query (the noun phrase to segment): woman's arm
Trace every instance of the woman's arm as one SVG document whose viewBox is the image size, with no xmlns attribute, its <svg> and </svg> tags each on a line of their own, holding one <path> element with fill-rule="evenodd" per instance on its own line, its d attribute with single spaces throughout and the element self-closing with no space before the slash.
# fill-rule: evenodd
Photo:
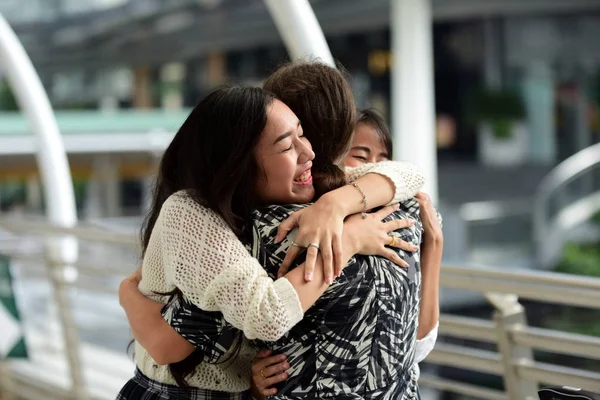
<svg viewBox="0 0 600 400">
<path fill-rule="evenodd" d="M 366 164 L 353 168 L 347 168 L 346 171 L 349 181 L 358 183 L 363 190 L 369 202 L 369 207 L 373 208 L 385 205 L 399 203 L 415 196 L 425 183 L 425 178 L 419 169 L 414 165 L 410 163 L 397 161 L 381 161 L 383 162 Z M 340 201 L 346 197 L 341 194 L 349 194 L 349 188 L 345 188 L 346 193 L 336 192 L 335 190 L 329 193 L 335 194 Z"/>
<path fill-rule="evenodd" d="M 281 241 L 294 227 L 299 227 L 297 242 L 305 246 L 309 243 L 314 243 L 316 238 L 320 238 L 315 244 L 319 245 L 324 262 L 325 274 L 327 282 L 332 282 L 334 276 L 339 276 L 343 265 L 342 248 L 340 239 L 343 226 L 343 220 L 350 215 L 388 204 L 392 204 L 413 197 L 420 189 L 424 183 L 424 177 L 416 167 L 410 163 L 391 161 L 386 161 L 378 163 L 365 165 L 348 170 L 348 178 L 358 186 L 346 185 L 323 195 L 320 199 L 311 206 L 293 214 L 279 226 L 276 241 Z M 282 264 L 280 276 L 285 274 L 298 253 L 298 248 L 293 248 Z M 314 258 L 310 253 L 306 260 L 305 279 L 309 282 L 314 271 Z"/>
<path fill-rule="evenodd" d="M 180 361 L 194 349 L 188 346 L 184 346 L 178 341 L 181 337 L 161 316 L 152 300 L 146 298 L 139 292 L 137 288 L 130 285 L 122 285 L 122 289 L 119 294 L 121 303 L 129 316 L 136 314 L 143 314 L 129 319 L 135 337 L 157 362 L 171 363 Z M 358 218 L 349 222 L 349 227 L 345 231 L 344 243 L 348 251 L 346 257 L 351 258 L 353 250 L 357 253 L 367 251 L 387 257 L 398 264 L 407 265 L 397 254 L 384 247 L 389 241 L 387 233 L 410 225 L 411 221 L 405 220 L 382 223 L 381 219 L 393 210 L 392 206 L 380 211 L 366 220 Z M 286 277 L 297 290 L 301 305 L 304 310 L 310 307 L 328 286 L 323 283 L 322 269 L 320 267 L 313 282 L 309 283 L 304 281 L 301 268 L 292 271 Z M 192 302 L 191 307 L 196 306 L 196 312 L 191 308 L 184 313 L 183 318 L 192 318 L 203 311 Z M 193 344 L 198 345 L 201 341 L 194 339 L 193 332 L 187 332 L 184 337 Z M 169 351 L 165 352 L 167 346 Z"/>
<path fill-rule="evenodd" d="M 195 347 L 175 331 L 161 316 L 161 311 L 164 305 L 146 298 L 138 289 L 140 277 L 135 274 L 121 282 L 119 289 L 119 296 L 120 304 L 124 309 L 134 337 L 150 354 L 158 365 L 165 365 L 183 360 L 194 351 Z"/>
<path fill-rule="evenodd" d="M 419 203 L 420 209 L 420 213 L 424 231 L 421 249 L 422 296 L 419 317 L 418 339 L 424 338 L 427 334 L 437 327 L 439 319 L 439 287 L 440 271 L 443 249 L 443 236 L 440 219 L 429 198 L 425 193 L 420 192 L 415 196 Z"/>
</svg>

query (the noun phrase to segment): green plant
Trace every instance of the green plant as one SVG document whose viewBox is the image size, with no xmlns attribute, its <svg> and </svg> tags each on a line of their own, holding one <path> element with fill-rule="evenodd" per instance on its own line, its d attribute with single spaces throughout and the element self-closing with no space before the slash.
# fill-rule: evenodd
<svg viewBox="0 0 600 400">
<path fill-rule="evenodd" d="M 592 216 L 591 221 L 595 224 L 600 225 L 600 211 L 598 211 Z"/>
<path fill-rule="evenodd" d="M 582 275 L 600 277 L 600 243 L 586 244 L 572 243 L 568 243 L 565 247 L 562 258 L 556 268 L 556 271 L 566 273 Z"/>
<path fill-rule="evenodd" d="M 476 91 L 471 97 L 470 107 L 473 123 L 478 124 L 486 123 L 490 125 L 494 136 L 499 139 L 508 138 L 512 135 L 512 126 L 514 122 L 523 119 L 526 115 L 524 105 L 518 93 L 507 90 L 500 90 L 484 89 Z"/>
</svg>

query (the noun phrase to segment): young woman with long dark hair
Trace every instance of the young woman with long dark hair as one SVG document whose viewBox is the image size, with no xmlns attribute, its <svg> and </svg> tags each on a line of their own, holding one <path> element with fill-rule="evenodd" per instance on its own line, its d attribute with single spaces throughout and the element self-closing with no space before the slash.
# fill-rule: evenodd
<svg viewBox="0 0 600 400">
<path fill-rule="evenodd" d="M 301 115 L 302 121 L 308 121 L 315 126 L 308 126 L 306 130 L 307 136 L 310 131 L 310 136 L 315 138 L 317 143 L 315 147 L 315 152 L 323 157 L 320 166 L 325 172 L 329 169 L 339 168 L 339 162 L 344 158 L 344 153 L 349 148 L 350 141 L 338 141 L 336 145 L 328 144 L 320 141 L 319 134 L 323 131 L 315 131 L 314 128 L 320 126 L 325 131 L 327 131 L 327 125 L 334 121 L 339 121 L 334 116 L 340 115 L 339 111 L 352 110 L 354 109 L 351 93 L 348 95 L 349 89 L 343 77 L 339 80 L 339 76 L 334 78 L 334 82 L 327 81 L 323 82 L 321 71 L 325 75 L 331 77 L 335 73 L 328 67 L 309 64 L 307 65 L 296 65 L 291 67 L 280 77 L 282 82 L 285 75 L 289 76 L 289 72 L 297 78 L 296 82 L 310 82 L 310 85 L 285 86 L 291 90 L 297 90 L 299 95 L 303 90 L 310 89 L 311 84 L 315 92 L 306 92 L 306 97 L 314 97 L 314 93 L 321 94 L 343 94 L 340 96 L 325 96 L 320 98 L 325 100 L 317 104 L 297 97 L 294 98 L 293 93 L 283 93 L 278 95 L 286 98 L 286 102 L 296 108 Z M 177 302 L 174 307 L 168 307 L 165 313 L 173 326 L 195 346 L 202 343 L 203 338 L 206 338 L 205 332 L 201 329 L 193 329 L 193 323 L 191 326 L 189 321 L 196 321 L 206 318 L 207 313 L 191 302 L 187 301 Z M 268 249 L 275 244 L 274 238 L 276 230 L 270 228 L 267 230 L 269 223 L 273 223 L 277 224 L 285 216 L 289 215 L 289 209 L 287 212 L 284 208 L 280 207 L 274 210 L 276 214 L 270 213 L 263 214 L 263 218 L 259 215 L 255 214 L 253 234 L 253 249 Z M 418 300 L 415 302 L 418 297 L 418 293 L 420 282 L 416 276 L 413 276 L 407 295 L 409 295 L 411 300 L 406 306 L 411 308 L 410 317 L 411 321 L 411 325 L 407 331 L 408 338 L 415 336 L 413 334 L 416 330 L 416 315 L 415 310 L 418 311 Z M 396 165 L 396 167 L 386 166 L 392 169 L 396 168 L 396 171 L 403 177 L 395 181 L 396 197 L 400 193 L 400 198 L 408 192 L 407 187 L 414 183 L 413 179 L 421 179 L 413 174 L 404 167 L 404 170 Z M 272 252 L 272 259 L 262 259 L 271 276 L 277 275 L 277 269 L 279 265 L 283 260 L 284 253 L 280 252 L 286 249 L 293 244 L 291 241 L 287 240 L 278 245 L 279 250 Z M 360 206 L 357 211 L 363 211 L 362 207 L 367 206 L 363 202 L 367 196 L 371 197 L 371 193 L 363 188 L 344 185 L 342 188 L 337 190 L 338 194 L 340 192 L 344 193 L 346 200 L 352 199 L 352 195 L 358 195 L 356 198 L 357 203 L 355 204 Z M 388 237 L 384 229 L 380 229 L 378 234 L 376 235 L 378 240 L 376 245 L 370 248 L 371 251 L 388 255 L 391 249 L 384 247 L 387 245 L 398 246 L 403 241 Z M 330 137 L 334 144 L 336 143 L 335 139 L 343 137 L 351 138 L 355 115 L 351 111 L 347 114 L 351 117 L 343 115 L 339 118 L 345 125 Z M 136 308 L 130 305 L 128 313 L 130 317 L 130 322 L 136 334 L 136 324 L 140 327 L 142 327 L 141 331 L 137 332 L 136 336 L 147 334 L 151 337 L 154 329 L 146 329 L 146 332 L 142 332 L 144 327 L 140 324 L 140 320 L 134 321 L 137 313 L 131 311 Z M 373 268 L 378 269 L 383 267 L 380 261 L 374 264 L 364 260 L 360 264 L 359 270 L 362 271 Z M 301 232 L 304 222 L 310 221 L 309 214 L 309 210 L 296 213 L 295 215 L 299 215 L 302 217 L 294 219 L 300 223 Z M 418 204 L 415 212 L 414 203 L 403 213 L 398 214 L 404 216 L 410 215 L 418 217 Z M 412 275 L 418 274 L 418 257 L 411 257 Z M 326 175 L 325 178 L 336 178 L 336 174 L 344 179 L 338 179 L 338 185 L 346 182 L 345 175 L 336 173 Z M 405 236 L 414 243 L 408 246 L 411 250 L 415 250 L 415 242 L 420 241 L 419 236 Z M 378 214 L 374 217 L 368 218 L 364 220 L 358 217 L 348 223 L 355 222 L 357 219 L 366 222 L 374 219 L 376 223 L 383 214 Z M 136 309 L 140 311 L 140 315 L 144 314 L 147 318 L 151 306 L 145 305 L 141 308 Z M 301 233 L 296 239 L 296 244 L 300 246 L 306 246 L 314 243 L 310 242 L 305 243 L 300 241 Z M 149 343 L 147 347 L 153 347 L 155 351 L 160 351 L 161 345 L 153 346 L 152 341 L 148 338 L 145 340 Z M 410 339 L 405 342 L 405 349 L 415 345 Z M 350 236 L 356 238 L 365 233 L 365 231 L 358 231 Z M 403 280 L 410 279 L 407 274 L 393 278 Z M 176 352 L 170 351 L 173 361 L 178 361 L 178 356 L 173 354 Z M 328 194 L 324 196 L 319 201 L 332 198 L 326 190 L 324 192 Z M 370 201 L 368 205 L 377 206 L 377 201 Z M 385 178 L 379 185 L 389 185 Z M 310 256 L 310 250 L 319 246 L 310 246 L 307 252 Z M 376 285 L 372 286 L 376 291 L 383 288 Z M 174 344 L 177 339 L 169 339 L 168 343 Z M 400 255 L 404 257 L 408 256 L 405 251 L 395 256 Z M 162 337 L 167 338 L 168 334 L 162 335 L 158 335 L 160 341 Z M 408 371 L 409 363 L 402 363 Z M 304 373 L 300 373 L 300 376 L 304 376 L 309 379 L 311 378 Z M 330 99 L 341 100 L 341 105 Z M 296 357 L 298 361 L 297 354 L 289 353 L 291 357 Z M 339 113 L 329 112 L 332 107 Z M 258 243 L 265 238 L 267 239 L 267 243 Z M 321 89 L 323 84 L 329 85 L 326 89 Z M 293 342 L 293 336 L 288 335 L 284 340 L 292 338 Z M 320 268 L 316 268 L 315 273 L 320 273 Z M 202 360 L 210 362 L 205 356 Z M 318 202 L 311 208 L 317 208 Z M 294 381 L 288 390 L 292 390 Z M 335 285 L 330 287 L 330 290 L 334 290 Z M 276 86 L 270 90 L 277 91 Z M 362 302 L 361 307 L 368 305 Z M 168 358 L 166 353 L 163 361 Z M 244 363 L 236 362 L 237 366 Z M 378 167 L 386 169 L 385 165 Z M 303 372 L 301 367 L 297 372 Z M 349 131 L 344 127 L 351 127 Z M 407 197 L 412 197 L 413 192 Z M 318 220 L 317 226 L 322 221 Z M 306 365 L 303 360 L 301 365 Z M 315 162 L 313 169 L 317 166 Z M 369 201 L 374 198 L 369 197 Z M 265 254 L 270 254 L 267 250 Z M 368 174 L 372 176 L 377 174 Z M 330 179 L 331 182 L 336 179 Z M 325 182 L 325 188 L 328 182 Z M 356 202 L 353 199 L 351 203 Z M 346 234 L 346 228 L 343 233 Z M 269 239 L 270 235 L 274 236 Z M 227 320 L 226 314 L 224 319 Z M 357 384 L 362 385 L 359 381 Z M 306 107 L 310 107 L 309 111 Z M 256 252 L 255 255 L 260 256 Z M 408 379 L 406 383 L 410 383 Z M 336 78 L 339 81 L 335 82 Z M 390 258 L 395 258 L 391 255 Z M 397 349 L 402 352 L 402 349 Z"/>
</svg>

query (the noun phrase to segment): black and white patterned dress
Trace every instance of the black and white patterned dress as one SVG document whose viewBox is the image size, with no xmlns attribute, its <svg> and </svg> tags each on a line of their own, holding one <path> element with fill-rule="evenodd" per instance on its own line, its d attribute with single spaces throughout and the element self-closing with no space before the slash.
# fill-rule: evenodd
<svg viewBox="0 0 600 400">
<path fill-rule="evenodd" d="M 287 354 L 291 368 L 287 371 L 291 377 L 277 386 L 278 392 L 273 399 L 389 399 L 398 400 L 419 398 L 415 372 L 414 357 L 417 334 L 421 284 L 420 253 L 407 253 L 397 250 L 401 257 L 410 264 L 408 268 L 402 268 L 381 257 L 355 256 L 344 269 L 342 274 L 305 314 L 304 319 L 278 342 L 254 342 L 258 348 L 271 348 L 275 354 Z M 306 206 L 289 205 L 285 206 L 271 206 L 255 211 L 251 251 L 274 279 L 291 243 L 289 238 L 278 244 L 274 243 L 277 226 L 293 212 Z M 198 341 L 198 330 L 189 328 L 206 313 L 185 300 L 176 307 L 170 307 L 172 326 L 193 344 Z M 402 239 L 420 246 L 423 230 L 419 215 L 419 205 L 414 199 L 399 204 L 401 209 L 385 220 L 411 218 L 417 222 L 414 226 L 397 232 Z"/>
</svg>

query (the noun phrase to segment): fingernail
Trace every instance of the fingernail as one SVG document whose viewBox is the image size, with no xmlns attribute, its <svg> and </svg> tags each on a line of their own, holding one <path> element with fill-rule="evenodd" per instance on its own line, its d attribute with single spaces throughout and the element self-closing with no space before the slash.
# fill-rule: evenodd
<svg viewBox="0 0 600 400">
<path fill-rule="evenodd" d="M 415 220 L 411 219 L 409 219 L 409 222 L 408 222 L 410 226 L 411 226 L 415 224 Z"/>
<path fill-rule="evenodd" d="M 414 245 L 412 245 L 412 250 L 414 251 L 416 251 L 420 248 L 418 246 Z"/>
<path fill-rule="evenodd" d="M 281 359 L 282 361 L 286 359 L 288 357 L 285 355 L 281 355 L 280 357 L 280 361 Z"/>
<path fill-rule="evenodd" d="M 278 236 L 276 236 L 275 241 L 275 243 L 279 243 L 282 239 Z"/>
<path fill-rule="evenodd" d="M 290 368 L 290 364 L 288 363 L 284 363 L 283 366 L 284 369 L 286 369 Z"/>
<path fill-rule="evenodd" d="M 282 272 L 278 272 L 277 276 L 279 277 L 277 278 L 280 278 L 284 275 L 283 274 Z"/>
<path fill-rule="evenodd" d="M 305 279 L 305 280 L 309 282 L 312 281 L 312 274 L 310 273 L 308 274 L 306 274 Z"/>
<path fill-rule="evenodd" d="M 398 204 L 395 205 L 395 209 L 398 210 L 399 210 L 400 206 L 399 202 Z"/>
</svg>

